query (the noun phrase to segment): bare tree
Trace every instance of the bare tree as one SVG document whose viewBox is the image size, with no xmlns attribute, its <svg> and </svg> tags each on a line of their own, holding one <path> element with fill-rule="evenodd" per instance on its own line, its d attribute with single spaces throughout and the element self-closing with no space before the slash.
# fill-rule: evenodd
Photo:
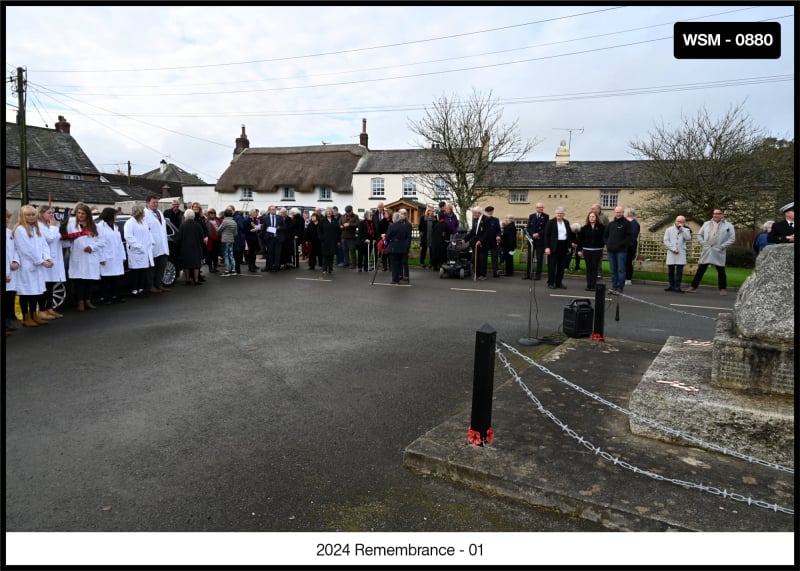
<svg viewBox="0 0 800 571">
<path fill-rule="evenodd" d="M 764 171 L 764 161 L 756 159 L 764 146 L 764 133 L 753 124 L 741 104 L 731 107 L 723 117 L 714 120 L 704 107 L 694 116 L 683 115 L 681 124 L 674 128 L 662 123 L 649 133 L 649 139 L 629 143 L 634 155 L 647 161 L 643 186 L 657 189 L 653 197 L 640 207 L 640 217 L 657 221 L 656 226 L 670 222 L 680 213 L 688 219 L 699 223 L 708 219 L 714 207 L 726 208 L 726 218 L 736 225 L 753 227 L 765 218 L 765 212 L 774 210 L 778 191 Z"/>
<path fill-rule="evenodd" d="M 468 225 L 468 214 L 473 205 L 482 198 L 494 194 L 502 185 L 511 171 L 508 166 L 520 160 L 534 148 L 538 141 L 524 140 L 519 135 L 518 119 L 509 124 L 501 123 L 503 111 L 490 91 L 486 96 L 473 89 L 471 95 L 463 99 L 456 95 L 443 95 L 434 101 L 431 107 L 425 109 L 425 116 L 418 120 L 409 119 L 408 124 L 411 131 L 420 138 L 417 143 L 420 148 L 430 149 L 423 172 L 418 175 L 425 188 L 421 193 L 435 201 L 444 200 L 452 203 L 463 224 Z M 501 163 L 490 169 L 499 159 L 504 159 Z"/>
</svg>

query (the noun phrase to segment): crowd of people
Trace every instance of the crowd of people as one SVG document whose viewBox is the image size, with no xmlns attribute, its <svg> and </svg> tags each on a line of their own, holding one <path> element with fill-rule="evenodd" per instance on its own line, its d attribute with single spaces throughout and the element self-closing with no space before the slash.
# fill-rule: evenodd
<svg viewBox="0 0 800 571">
<path fill-rule="evenodd" d="M 335 267 L 366 272 L 374 260 L 376 270 L 391 271 L 391 284 L 408 283 L 412 228 L 405 208 L 391 213 L 381 201 L 361 218 L 347 205 L 341 215 L 336 206 L 304 212 L 271 206 L 263 213 L 254 208 L 247 215 L 228 205 L 220 217 L 212 207 L 205 212 L 196 201 L 184 213 L 176 199 L 168 210 L 160 213 L 158 195 L 148 195 L 144 206 L 134 205 L 121 233 L 115 221 L 119 210 L 106 207 L 95 221 L 91 208 L 79 202 L 73 210 L 75 217 L 58 222 L 51 206 L 23 206 L 12 230 L 12 213 L 6 209 L 6 275 L 3 308 L 6 319 L 6 335 L 15 329 L 14 302 L 18 294 L 24 327 L 38 327 L 65 316 L 56 310 L 54 286 L 69 277 L 78 312 L 97 309 L 95 298 L 101 304 L 123 303 L 128 296 L 135 298 L 172 291 L 160 281 L 170 252 L 164 219 L 169 219 L 178 229 L 174 242 L 185 285 L 202 285 L 205 280 L 201 267 L 225 277 L 240 275 L 244 263 L 250 272 L 258 272 L 257 257 L 264 256 L 263 273 L 299 268 L 304 260 L 309 270 L 322 269 L 322 279 L 330 279 Z M 540 201 L 526 223 L 525 235 L 529 242 L 524 280 L 541 280 L 546 255 L 548 289 L 567 289 L 562 279 L 571 259 L 586 263 L 586 291 L 595 290 L 602 268 L 603 249 L 607 252 L 611 273 L 611 293 L 620 293 L 631 283 L 640 227 L 633 208 L 616 207 L 610 221 L 598 204 L 593 204 L 582 223 L 569 224 L 563 206 L 555 207 L 552 219 Z M 735 228 L 724 219 L 724 210 L 716 207 L 695 238 L 703 246 L 697 270 L 687 290 L 681 287 L 691 233 L 684 216 L 678 216 L 663 235 L 669 284 L 665 291 L 695 293 L 709 265 L 716 267 L 720 295 L 727 295 L 726 251 L 735 241 Z M 518 231 L 513 216 L 496 219 L 493 206 L 472 208 L 472 223 L 465 237 L 474 255 L 476 280 L 486 281 L 491 254 L 493 277 L 513 276 Z M 417 225 L 420 245 L 419 268 L 438 271 L 447 261 L 449 238 L 461 228 L 452 206 L 441 201 L 438 208 L 428 207 Z M 794 202 L 781 208 L 785 220 L 767 224 L 752 246 L 757 253 L 774 243 L 794 243 Z M 127 296 L 121 291 L 126 262 L 130 273 Z"/>
</svg>

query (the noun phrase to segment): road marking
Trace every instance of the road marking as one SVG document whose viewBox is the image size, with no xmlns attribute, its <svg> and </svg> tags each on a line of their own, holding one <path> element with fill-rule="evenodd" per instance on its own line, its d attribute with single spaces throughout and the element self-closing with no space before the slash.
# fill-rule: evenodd
<svg viewBox="0 0 800 571">
<path fill-rule="evenodd" d="M 726 311 L 732 311 L 732 309 L 731 308 L 727 308 L 707 306 L 688 305 L 684 304 L 670 304 L 670 305 L 678 307 L 696 308 L 705 309 L 712 309 Z"/>
<path fill-rule="evenodd" d="M 496 290 L 475 289 L 461 288 L 450 288 L 451 290 L 456 291 L 466 291 L 479 292 L 496 293 Z"/>
<path fill-rule="evenodd" d="M 375 285 L 386 286 L 405 287 L 411 287 L 411 284 L 403 284 L 379 283 L 375 283 L 371 285 Z"/>
<path fill-rule="evenodd" d="M 297 277 L 296 280 L 301 280 L 317 282 L 331 282 L 334 281 L 329 279 L 311 278 L 307 278 Z"/>
</svg>

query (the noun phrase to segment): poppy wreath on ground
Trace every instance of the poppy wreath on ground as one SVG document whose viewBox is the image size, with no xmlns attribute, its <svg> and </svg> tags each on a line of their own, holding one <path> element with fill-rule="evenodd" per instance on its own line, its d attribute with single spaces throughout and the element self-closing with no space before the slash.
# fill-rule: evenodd
<svg viewBox="0 0 800 571">
<path fill-rule="evenodd" d="M 493 430 L 490 426 L 486 432 L 486 440 L 482 439 L 479 431 L 472 430 L 471 425 L 468 429 L 467 439 L 469 444 L 478 446 L 484 443 L 490 444 L 494 438 L 494 434 Z"/>
</svg>

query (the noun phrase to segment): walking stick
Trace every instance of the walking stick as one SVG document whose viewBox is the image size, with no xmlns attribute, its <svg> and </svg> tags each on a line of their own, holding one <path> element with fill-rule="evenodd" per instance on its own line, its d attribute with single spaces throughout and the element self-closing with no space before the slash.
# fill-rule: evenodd
<svg viewBox="0 0 800 571">
<path fill-rule="evenodd" d="M 474 256 L 474 264 L 473 281 L 477 281 L 477 265 L 478 249 L 480 248 L 480 244 L 476 244 Z"/>
<path fill-rule="evenodd" d="M 377 253 L 374 267 L 374 272 L 372 280 L 370 285 L 374 285 L 375 280 L 377 275 L 378 270 L 377 261 Z M 377 251 L 377 247 L 376 246 L 375 251 Z"/>
</svg>

